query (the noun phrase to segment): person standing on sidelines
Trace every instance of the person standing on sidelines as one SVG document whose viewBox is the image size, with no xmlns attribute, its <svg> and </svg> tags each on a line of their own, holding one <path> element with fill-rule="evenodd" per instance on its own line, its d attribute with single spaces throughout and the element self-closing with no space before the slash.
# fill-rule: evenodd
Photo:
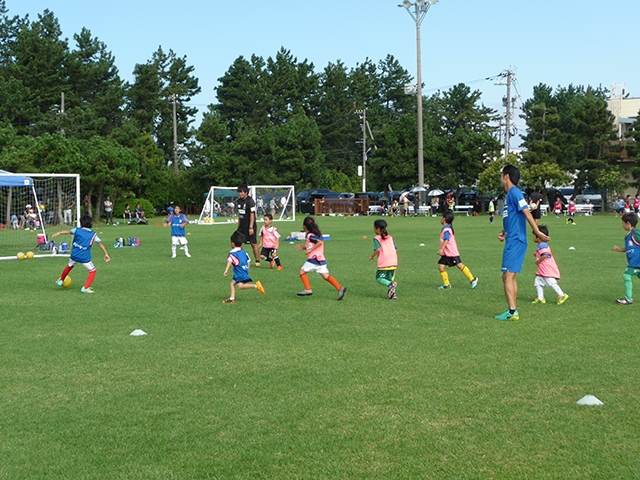
<svg viewBox="0 0 640 480">
<path fill-rule="evenodd" d="M 104 202 L 104 209 L 106 217 L 106 222 L 109 226 L 109 224 L 113 224 L 113 203 L 110 198 L 110 196 L 107 196 L 105 201 Z"/>
<path fill-rule="evenodd" d="M 501 184 L 507 193 L 503 213 L 503 229 L 498 235 L 498 240 L 505 243 L 501 267 L 505 296 L 508 306 L 507 310 L 503 313 L 494 317 L 502 321 L 516 321 L 520 319 L 517 307 L 517 296 L 518 288 L 516 275 L 521 271 L 527 248 L 527 235 L 526 226 L 528 222 L 531 227 L 534 235 L 544 242 L 548 242 L 550 238 L 539 230 L 537 222 L 533 219 L 527 202 L 522 192 L 517 186 L 520 179 L 520 172 L 518 168 L 512 165 L 506 165 L 501 172 Z"/>
<path fill-rule="evenodd" d="M 184 251 L 187 258 L 191 257 L 188 250 L 188 242 L 185 235 L 185 227 L 189 222 L 186 216 L 181 213 L 181 209 L 179 205 L 176 205 L 167 219 L 167 223 L 171 226 L 172 244 L 172 258 L 176 258 L 176 251 L 177 245 L 180 245 Z"/>
<path fill-rule="evenodd" d="M 256 267 L 260 267 L 260 259 L 257 240 L 257 231 L 256 208 L 255 201 L 249 195 L 248 185 L 244 184 L 238 187 L 239 198 L 236 200 L 236 204 L 238 213 L 238 226 L 237 231 L 244 235 L 244 243 L 251 245 L 254 255 Z"/>
</svg>

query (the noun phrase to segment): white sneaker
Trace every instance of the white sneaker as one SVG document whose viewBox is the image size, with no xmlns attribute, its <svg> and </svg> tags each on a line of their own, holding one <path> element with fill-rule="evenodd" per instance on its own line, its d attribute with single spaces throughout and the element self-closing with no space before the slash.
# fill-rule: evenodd
<svg viewBox="0 0 640 480">
<path fill-rule="evenodd" d="M 171 258 L 176 258 L 176 254 L 173 254 Z"/>
<path fill-rule="evenodd" d="M 185 253 L 185 255 L 187 258 L 191 258 L 191 255 L 189 253 Z"/>
</svg>

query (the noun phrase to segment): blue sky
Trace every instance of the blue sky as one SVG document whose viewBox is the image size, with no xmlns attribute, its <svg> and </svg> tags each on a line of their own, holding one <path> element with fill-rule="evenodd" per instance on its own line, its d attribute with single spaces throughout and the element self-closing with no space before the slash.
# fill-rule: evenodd
<svg viewBox="0 0 640 480">
<path fill-rule="evenodd" d="M 122 79 L 131 81 L 134 64 L 147 62 L 159 45 L 184 57 L 194 68 L 203 92 L 191 101 L 202 110 L 215 101 L 216 82 L 238 56 L 273 56 L 283 46 L 301 61 L 306 58 L 320 71 L 330 62 L 340 60 L 349 68 L 369 58 L 377 62 L 391 53 L 415 78 L 416 72 L 416 49 L 415 24 L 403 8 L 398 8 L 399 0 L 320 0 L 315 2 L 286 0 L 232 2 L 219 0 L 148 1 L 132 0 L 95 1 L 91 0 L 6 0 L 10 15 L 29 15 L 34 21 L 45 8 L 53 11 L 71 45 L 73 34 L 86 27 L 113 52 Z M 507 87 L 494 85 L 493 81 L 474 81 L 495 75 L 509 68 L 516 70 L 517 90 L 524 100 L 531 96 L 533 86 L 542 83 L 557 87 L 571 84 L 609 87 L 623 82 L 631 96 L 640 98 L 640 67 L 634 45 L 634 27 L 640 17 L 640 0 L 611 0 L 607 2 L 591 0 L 440 0 L 429 11 L 422 25 L 422 71 L 425 93 L 463 82 L 483 92 L 482 100 L 485 105 L 502 111 L 502 100 Z M 525 124 L 518 118 L 516 124 L 521 132 Z"/>
</svg>

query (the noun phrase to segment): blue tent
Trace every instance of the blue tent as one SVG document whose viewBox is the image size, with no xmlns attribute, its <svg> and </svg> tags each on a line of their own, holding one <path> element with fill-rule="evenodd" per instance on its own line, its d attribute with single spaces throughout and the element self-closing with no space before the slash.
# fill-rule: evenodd
<svg viewBox="0 0 640 480">
<path fill-rule="evenodd" d="M 14 174 L 1 170 L 0 171 L 0 187 L 9 187 L 28 186 L 33 187 L 34 184 L 32 178 L 18 174 Z"/>
</svg>

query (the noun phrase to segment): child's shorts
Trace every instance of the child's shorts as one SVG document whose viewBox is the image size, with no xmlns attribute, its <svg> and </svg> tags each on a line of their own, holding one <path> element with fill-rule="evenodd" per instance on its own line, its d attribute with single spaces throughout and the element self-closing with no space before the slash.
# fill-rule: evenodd
<svg viewBox="0 0 640 480">
<path fill-rule="evenodd" d="M 184 245 L 188 244 L 186 237 L 182 236 L 172 236 L 172 245 Z"/>
<path fill-rule="evenodd" d="M 307 261 L 303 265 L 301 269 L 306 273 L 313 272 L 315 272 L 321 275 L 325 274 L 329 274 L 329 272 L 328 268 L 326 264 L 320 265 L 312 263 Z"/>
<path fill-rule="evenodd" d="M 385 279 L 391 282 L 395 281 L 396 269 L 393 269 L 389 270 L 377 270 L 376 275 L 376 279 Z"/>
<path fill-rule="evenodd" d="M 550 277 L 545 277 L 538 275 L 536 275 L 534 283 L 535 288 L 536 287 L 546 287 L 553 288 L 554 285 L 557 285 L 557 279 Z"/>
<path fill-rule="evenodd" d="M 92 261 L 81 263 L 70 259 L 68 265 L 69 267 L 73 267 L 78 263 L 83 266 L 90 272 L 96 270 L 96 269 Z"/>
</svg>

